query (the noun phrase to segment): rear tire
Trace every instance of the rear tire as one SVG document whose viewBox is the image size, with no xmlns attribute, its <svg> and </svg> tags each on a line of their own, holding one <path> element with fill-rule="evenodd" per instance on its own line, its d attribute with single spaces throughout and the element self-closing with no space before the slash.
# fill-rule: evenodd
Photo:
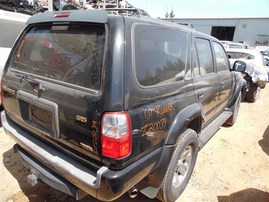
<svg viewBox="0 0 269 202">
<path fill-rule="evenodd" d="M 198 151 L 198 140 L 196 132 L 188 128 L 181 136 L 175 149 L 163 181 L 162 187 L 160 191 L 162 195 L 162 200 L 166 202 L 174 202 L 181 194 L 184 190 L 190 178 L 194 168 L 196 162 Z"/>
<path fill-rule="evenodd" d="M 250 102 L 254 103 L 258 98 L 259 97 L 261 88 L 257 85 L 255 84 L 251 84 L 249 91 L 246 93 L 245 99 Z"/>
</svg>

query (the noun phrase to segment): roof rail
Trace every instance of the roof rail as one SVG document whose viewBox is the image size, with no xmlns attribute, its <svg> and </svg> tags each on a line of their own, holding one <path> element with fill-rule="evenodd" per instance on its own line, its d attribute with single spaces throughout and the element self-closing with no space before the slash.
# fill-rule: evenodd
<svg viewBox="0 0 269 202">
<path fill-rule="evenodd" d="M 115 15 L 132 16 L 136 16 L 140 18 L 145 16 L 150 17 L 151 17 L 147 12 L 141 9 L 135 8 L 106 8 L 105 10 L 109 13 L 115 14 Z"/>
</svg>

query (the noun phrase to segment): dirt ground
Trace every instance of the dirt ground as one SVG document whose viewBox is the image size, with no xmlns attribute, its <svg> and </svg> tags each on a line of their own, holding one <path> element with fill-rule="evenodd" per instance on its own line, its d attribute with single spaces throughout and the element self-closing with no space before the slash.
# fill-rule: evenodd
<svg viewBox="0 0 269 202">
<path fill-rule="evenodd" d="M 269 84 L 262 92 L 256 103 L 250 103 L 242 102 L 237 122 L 233 127 L 222 127 L 208 143 L 199 153 L 195 169 L 190 181 L 186 189 L 176 202 L 190 202 L 190 201 L 203 202 L 269 202 Z M 44 201 L 48 202 L 57 201 L 75 201 L 74 199 L 50 187 L 43 183 L 39 183 L 35 187 L 31 187 L 26 181 L 26 177 L 28 173 L 19 160 L 17 155 L 12 151 L 13 141 L 5 134 L 1 127 L 0 132 L 1 141 L 0 139 L 0 202 L 27 202 Z M 140 194 L 133 200 L 126 194 L 116 201 L 121 202 L 130 201 L 135 202 L 158 201 L 149 199 Z M 83 201 L 98 202 L 91 197 L 86 197 Z"/>
</svg>

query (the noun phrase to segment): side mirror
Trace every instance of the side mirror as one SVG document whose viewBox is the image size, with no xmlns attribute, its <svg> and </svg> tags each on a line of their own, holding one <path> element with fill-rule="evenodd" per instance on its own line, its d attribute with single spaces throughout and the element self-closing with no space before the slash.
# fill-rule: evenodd
<svg viewBox="0 0 269 202">
<path fill-rule="evenodd" d="M 245 72 L 246 68 L 246 63 L 243 61 L 238 60 L 236 61 L 235 61 L 234 65 L 233 63 L 232 71 L 243 72 Z"/>
</svg>

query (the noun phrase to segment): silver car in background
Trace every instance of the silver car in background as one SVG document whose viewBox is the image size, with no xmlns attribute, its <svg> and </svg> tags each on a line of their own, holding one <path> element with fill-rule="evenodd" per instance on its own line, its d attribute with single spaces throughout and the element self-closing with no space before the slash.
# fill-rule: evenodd
<svg viewBox="0 0 269 202">
<path fill-rule="evenodd" d="M 266 66 L 265 58 L 263 56 L 259 51 L 250 49 L 237 49 L 231 48 L 233 49 L 226 49 L 227 54 L 229 58 L 231 67 L 233 66 L 234 62 L 240 60 L 245 62 L 246 64 L 246 70 L 244 75 L 243 75 L 248 84 L 247 87 L 246 92 L 242 93 L 246 96 L 243 97 L 248 101 L 250 102 L 254 102 L 258 99 L 260 92 L 260 90 L 265 87 L 266 83 L 268 80 L 269 70 L 269 66 Z"/>
</svg>

